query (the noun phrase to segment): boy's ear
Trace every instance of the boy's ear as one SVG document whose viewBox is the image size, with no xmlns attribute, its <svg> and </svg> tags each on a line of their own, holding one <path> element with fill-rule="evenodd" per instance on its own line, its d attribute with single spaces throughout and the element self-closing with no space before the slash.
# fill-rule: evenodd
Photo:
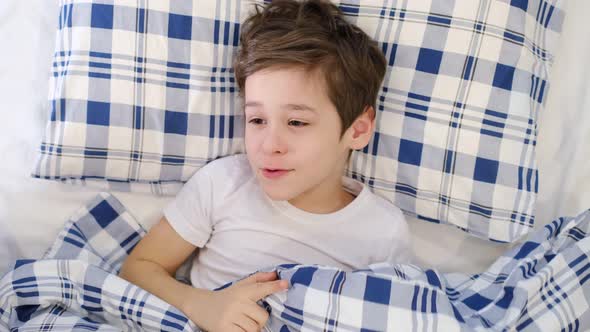
<svg viewBox="0 0 590 332">
<path fill-rule="evenodd" d="M 375 126 L 375 111 L 372 106 L 367 106 L 364 110 L 354 121 L 348 130 L 349 140 L 349 147 L 354 150 L 358 150 L 364 148 L 368 143 L 372 137 Z"/>
</svg>

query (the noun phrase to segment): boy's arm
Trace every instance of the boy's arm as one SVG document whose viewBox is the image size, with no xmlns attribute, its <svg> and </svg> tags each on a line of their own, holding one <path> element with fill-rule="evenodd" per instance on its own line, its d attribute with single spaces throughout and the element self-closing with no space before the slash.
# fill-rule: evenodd
<svg viewBox="0 0 590 332">
<path fill-rule="evenodd" d="M 190 307 L 196 305 L 195 297 L 204 297 L 207 291 L 190 286 L 177 281 L 174 277 L 176 271 L 183 262 L 198 248 L 185 240 L 173 229 L 164 216 L 159 223 L 154 226 L 135 247 L 125 261 L 118 276 L 147 290 L 186 313 L 192 311 Z M 186 295 L 193 292 L 193 296 Z M 187 301 L 190 297 L 194 301 Z"/>
<path fill-rule="evenodd" d="M 152 293 L 181 310 L 195 323 L 201 328 L 211 332 L 260 331 L 268 319 L 268 313 L 255 302 L 270 294 L 284 290 L 288 287 L 288 281 L 278 280 L 275 272 L 267 273 L 260 272 L 238 282 L 231 286 L 219 291 L 212 291 L 195 288 L 177 281 L 173 276 L 178 267 L 198 248 L 186 241 L 174 230 L 164 216 L 159 223 L 150 229 L 148 233 L 137 245 L 125 261 L 120 272 L 120 276 Z"/>
</svg>

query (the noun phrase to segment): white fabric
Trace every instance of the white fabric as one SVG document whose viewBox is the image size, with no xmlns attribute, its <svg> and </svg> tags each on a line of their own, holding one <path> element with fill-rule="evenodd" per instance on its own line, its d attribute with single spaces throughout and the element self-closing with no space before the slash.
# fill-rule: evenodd
<svg viewBox="0 0 590 332">
<path fill-rule="evenodd" d="M 590 1 L 573 1 L 568 1 L 565 9 L 567 13 L 560 42 L 560 52 L 556 54 L 556 58 L 551 74 L 550 88 L 547 100 L 546 111 L 539 114 L 537 157 L 539 168 L 539 193 L 537 199 L 536 212 L 537 220 L 542 221 L 535 226 L 541 228 L 552 219 L 563 216 L 575 216 L 590 208 L 590 166 L 588 162 L 590 154 L 590 28 L 588 22 L 588 13 L 590 13 Z"/>
<path fill-rule="evenodd" d="M 401 210 L 382 198 L 375 195 L 363 183 L 343 177 L 343 187 L 356 197 L 353 201 L 340 210 L 326 214 L 313 214 L 297 208 L 286 201 L 272 201 L 259 186 L 245 155 L 241 154 L 215 160 L 198 171 L 186 184 L 173 202 L 164 209 L 165 217 L 182 238 L 200 248 L 194 258 L 191 270 L 191 282 L 195 287 L 213 289 L 265 267 L 287 263 L 318 264 L 341 268 L 348 271 L 365 268 L 374 263 L 387 261 L 395 263 L 409 262 L 410 236 L 406 222 Z"/>
</svg>

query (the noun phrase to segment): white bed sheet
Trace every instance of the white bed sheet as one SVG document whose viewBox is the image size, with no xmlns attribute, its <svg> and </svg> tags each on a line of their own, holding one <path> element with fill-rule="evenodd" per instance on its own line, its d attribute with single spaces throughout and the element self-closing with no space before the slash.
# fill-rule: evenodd
<svg viewBox="0 0 590 332">
<path fill-rule="evenodd" d="M 44 180 L 31 179 L 29 175 L 48 114 L 47 92 L 48 78 L 58 14 L 57 0 L 3 0 L 0 4 L 0 39 L 4 46 L 0 58 L 0 104 L 4 121 L 0 122 L 0 220 L 0 276 L 16 258 L 38 258 L 51 243 L 66 220 L 81 206 L 98 193 L 91 188 L 77 187 Z M 590 57 L 590 33 L 584 14 L 590 12 L 590 2 L 570 0 L 559 52 L 554 66 L 546 110 L 540 115 L 539 136 L 537 148 L 540 177 L 537 214 L 537 227 L 541 227 L 555 217 L 575 214 L 590 207 L 590 167 L 587 161 L 590 151 L 590 72 L 588 64 Z M 437 225 L 409 219 L 418 263 L 444 271 L 469 272 L 481 272 L 509 246 L 476 239 L 452 227 Z M 170 201 L 171 197 L 156 197 L 144 194 L 114 193 L 141 223 L 148 228 L 159 220 L 162 208 Z"/>
</svg>

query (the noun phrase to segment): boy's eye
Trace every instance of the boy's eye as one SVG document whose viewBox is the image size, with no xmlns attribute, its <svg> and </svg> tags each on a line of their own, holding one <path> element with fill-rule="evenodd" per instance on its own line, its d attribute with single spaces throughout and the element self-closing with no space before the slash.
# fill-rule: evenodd
<svg viewBox="0 0 590 332">
<path fill-rule="evenodd" d="M 295 120 L 291 120 L 290 122 L 289 120 L 289 125 L 297 127 L 302 127 L 307 125 L 309 124 L 301 121 Z"/>
<path fill-rule="evenodd" d="M 264 120 L 259 118 L 253 118 L 249 120 L 249 124 L 250 123 L 259 125 L 257 124 L 263 124 L 264 122 Z"/>
</svg>

